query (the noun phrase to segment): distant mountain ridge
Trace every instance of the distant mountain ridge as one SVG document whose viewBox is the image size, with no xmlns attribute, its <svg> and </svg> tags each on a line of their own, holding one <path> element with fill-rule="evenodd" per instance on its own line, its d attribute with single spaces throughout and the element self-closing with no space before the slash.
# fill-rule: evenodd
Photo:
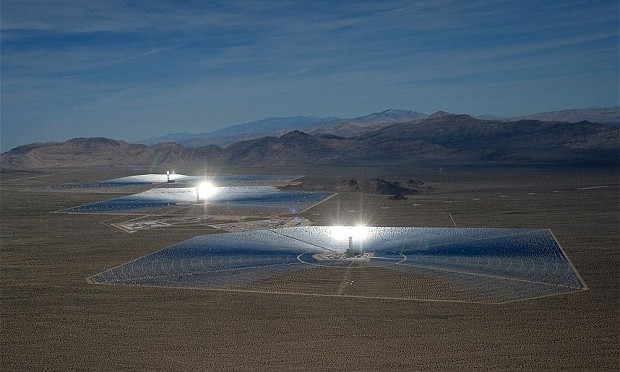
<svg viewBox="0 0 620 372">
<path fill-rule="evenodd" d="M 296 116 L 294 117 L 275 117 L 234 125 L 211 132 L 194 134 L 184 133 L 169 134 L 161 137 L 154 137 L 141 141 L 142 144 L 151 145 L 164 142 L 175 142 L 190 147 L 198 147 L 210 144 L 225 146 L 242 140 L 253 139 L 269 134 L 283 134 L 289 131 L 302 128 L 313 125 L 316 126 L 326 125 L 340 119 L 336 118 L 324 118 L 304 116 Z"/>
<path fill-rule="evenodd" d="M 395 124 L 422 120 L 429 117 L 433 118 L 453 114 L 443 111 L 439 111 L 429 115 L 415 111 L 394 109 L 389 109 L 384 111 L 354 118 L 344 119 L 333 117 L 314 117 L 310 116 L 278 117 L 268 118 L 226 127 L 212 132 L 195 134 L 185 133 L 174 133 L 159 137 L 154 137 L 138 142 L 147 145 L 153 145 L 159 143 L 174 142 L 189 147 L 200 147 L 208 145 L 227 146 L 240 141 L 270 136 L 278 137 L 294 130 L 299 130 L 308 133 L 342 136 L 348 138 Z M 476 116 L 477 119 L 506 121 L 529 120 L 576 122 L 587 121 L 605 124 L 620 124 L 620 108 L 616 107 L 608 108 L 576 109 L 540 113 L 514 118 L 506 118 L 493 115 L 484 115 Z"/>
<path fill-rule="evenodd" d="M 426 118 L 427 115 L 416 111 L 393 109 L 389 109 L 384 111 L 346 120 L 351 124 L 364 127 L 365 126 L 371 126 L 379 124 L 407 122 Z"/>
<path fill-rule="evenodd" d="M 190 147 L 174 143 L 166 143 L 150 146 L 100 138 L 80 138 L 58 143 L 46 143 L 21 146 L 0 155 L 0 165 L 5 168 L 31 168 L 109 166 L 154 166 L 257 165 L 262 166 L 312 164 L 391 164 L 415 161 L 470 162 L 484 161 L 489 162 L 553 162 L 568 164 L 572 162 L 620 163 L 620 126 L 587 122 L 571 123 L 563 122 L 481 120 L 468 115 L 456 115 L 440 112 L 423 119 L 381 126 L 377 129 L 340 123 L 340 127 L 349 130 L 368 130 L 349 137 L 325 133 L 310 134 L 297 130 L 278 136 L 269 136 L 236 142 L 224 148 L 213 145 Z"/>
<path fill-rule="evenodd" d="M 620 109 L 619 105 L 614 107 L 604 108 L 576 109 L 546 112 L 512 118 L 512 120 L 529 120 L 552 121 L 579 122 L 584 121 L 588 121 L 603 124 L 620 124 Z"/>
<path fill-rule="evenodd" d="M 259 138 L 266 135 L 279 136 L 295 130 L 301 130 L 309 133 L 315 131 L 336 126 L 344 122 L 363 127 L 368 127 L 379 124 L 405 122 L 426 117 L 426 115 L 413 111 L 389 109 L 384 111 L 350 119 L 344 119 L 333 117 L 316 117 L 306 116 L 284 117 L 275 117 L 234 125 L 208 133 L 191 134 L 183 133 L 170 134 L 160 137 L 153 137 L 139 142 L 148 145 L 166 142 L 174 142 L 189 147 L 199 147 L 211 144 L 222 146 L 227 146 L 239 141 Z"/>
</svg>

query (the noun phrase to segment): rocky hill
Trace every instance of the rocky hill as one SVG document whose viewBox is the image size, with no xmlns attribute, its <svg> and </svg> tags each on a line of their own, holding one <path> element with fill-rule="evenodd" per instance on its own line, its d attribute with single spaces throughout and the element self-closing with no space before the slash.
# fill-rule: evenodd
<svg viewBox="0 0 620 372">
<path fill-rule="evenodd" d="M 377 194 L 392 195 L 401 194 L 401 195 L 418 193 L 418 191 L 412 188 L 401 187 L 399 183 L 381 179 L 363 179 L 361 180 L 351 179 L 341 180 L 335 188 L 337 192 L 360 192 Z"/>
<path fill-rule="evenodd" d="M 189 149 L 174 143 L 167 143 L 150 146 L 135 144 L 103 138 L 96 137 L 94 138 L 78 138 L 60 143 L 53 142 L 47 143 L 38 143 L 18 147 L 0 155 L 0 163 L 3 167 L 24 169 L 33 168 L 68 167 L 78 166 L 83 167 L 108 166 L 143 166 L 151 164 L 162 165 L 168 165 L 192 163 L 203 157 L 207 157 L 222 152 L 220 148 L 213 146 L 197 149 Z"/>
<path fill-rule="evenodd" d="M 586 122 L 572 123 L 529 120 L 516 121 L 482 120 L 466 115 L 456 115 L 437 113 L 425 119 L 389 125 L 382 128 L 363 131 L 358 135 L 352 132 L 352 125 L 340 126 L 350 132 L 347 136 L 321 133 L 308 134 L 300 131 L 294 131 L 278 137 L 272 136 L 237 142 L 225 148 L 215 146 L 189 147 L 173 143 L 166 143 L 150 146 L 100 138 L 79 138 L 60 143 L 43 143 L 21 146 L 1 155 L 0 164 L 6 168 L 34 168 L 88 166 L 141 166 L 164 165 L 170 166 L 216 164 L 257 165 L 342 164 L 390 164 L 413 161 L 472 162 L 476 161 L 571 162 L 619 162 L 620 127 Z"/>
</svg>

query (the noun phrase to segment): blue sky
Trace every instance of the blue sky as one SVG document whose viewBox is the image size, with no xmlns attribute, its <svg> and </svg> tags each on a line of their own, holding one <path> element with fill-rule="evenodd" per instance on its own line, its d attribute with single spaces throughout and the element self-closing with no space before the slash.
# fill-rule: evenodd
<svg viewBox="0 0 620 372">
<path fill-rule="evenodd" d="M 560 109 L 618 105 L 619 95 L 619 10 L 617 1 L 552 1 L 448 0 L 426 1 L 232 1 L 1 0 L 1 141 L 2 151 L 34 141 L 58 141 L 81 136 L 102 136 L 133 141 L 174 132 L 208 132 L 233 124 L 267 117 L 300 115 L 354 117 L 395 107 L 429 113 L 439 110 L 461 113 L 513 116 Z"/>
</svg>

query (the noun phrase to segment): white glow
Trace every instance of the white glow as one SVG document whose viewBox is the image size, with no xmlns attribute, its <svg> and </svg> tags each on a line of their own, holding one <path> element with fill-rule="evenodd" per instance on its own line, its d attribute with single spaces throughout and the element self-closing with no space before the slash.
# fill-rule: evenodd
<svg viewBox="0 0 620 372">
<path fill-rule="evenodd" d="M 197 199 L 200 200 L 205 200 L 217 193 L 218 188 L 216 186 L 209 182 L 204 182 L 200 184 L 199 184 L 196 189 L 197 195 Z"/>
<path fill-rule="evenodd" d="M 169 176 L 169 180 L 178 180 L 180 181 L 191 177 L 179 174 L 175 174 L 172 172 L 168 175 L 162 173 L 156 174 L 149 174 L 129 176 L 125 177 L 107 180 L 103 181 L 105 183 L 120 183 L 118 184 L 127 183 L 163 183 L 167 182 Z"/>
<path fill-rule="evenodd" d="M 359 242 L 364 240 L 368 237 L 369 233 L 369 227 L 362 225 L 355 226 L 335 226 L 331 227 L 331 235 L 333 239 L 341 241 L 348 241 L 349 237 L 352 237 L 354 242 Z"/>
</svg>

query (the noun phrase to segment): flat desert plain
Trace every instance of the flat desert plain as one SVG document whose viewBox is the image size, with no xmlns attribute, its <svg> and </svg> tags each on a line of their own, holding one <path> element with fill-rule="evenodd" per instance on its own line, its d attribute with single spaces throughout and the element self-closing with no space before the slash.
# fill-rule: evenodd
<svg viewBox="0 0 620 372">
<path fill-rule="evenodd" d="M 61 209 L 136 192 L 128 189 L 51 190 L 47 186 L 98 181 L 148 171 L 121 169 L 90 170 L 73 169 L 33 172 L 3 171 L 1 175 L 0 264 L 1 293 L 0 364 L 3 370 L 247 370 L 456 370 L 473 369 L 504 370 L 616 370 L 620 367 L 619 218 L 620 187 L 617 169 L 600 167 L 501 166 L 425 166 L 391 167 L 338 167 L 278 169 L 240 168 L 225 171 L 238 174 L 306 174 L 305 182 L 330 184 L 341 179 L 383 177 L 400 180 L 420 180 L 433 189 L 396 202 L 383 195 L 341 193 L 300 215 L 318 225 L 355 223 L 361 219 L 374 226 L 514 227 L 551 229 L 589 289 L 575 293 L 497 305 L 271 294 L 87 284 L 87 277 L 200 234 L 221 232 L 200 222 L 127 233 L 110 226 L 111 222 L 128 220 L 137 216 L 52 213 Z M 169 211 L 172 216 L 209 214 L 208 207 Z"/>
</svg>

